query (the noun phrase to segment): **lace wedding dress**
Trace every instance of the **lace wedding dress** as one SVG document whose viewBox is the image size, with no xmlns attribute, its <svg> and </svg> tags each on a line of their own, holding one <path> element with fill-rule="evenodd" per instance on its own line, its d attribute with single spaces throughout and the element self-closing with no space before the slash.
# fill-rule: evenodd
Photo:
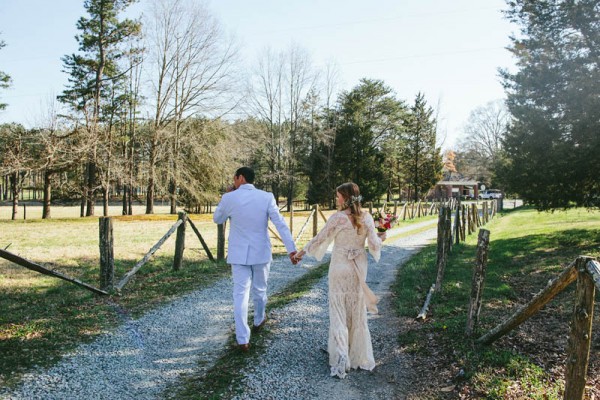
<svg viewBox="0 0 600 400">
<path fill-rule="evenodd" d="M 371 370 L 375 367 L 371 339 L 367 321 L 367 311 L 377 313 L 376 304 L 378 300 L 366 284 L 367 266 L 367 255 L 365 249 L 365 239 L 368 244 L 369 251 L 376 261 L 379 261 L 382 242 L 378 236 L 371 215 L 367 212 L 362 213 L 362 227 L 358 233 L 350 220 L 351 216 L 341 211 L 330 217 L 325 226 L 304 248 L 305 253 L 319 260 L 323 257 L 330 243 L 334 240 L 328 276 L 329 292 L 328 296 L 330 321 L 328 344 L 329 362 L 331 369 L 331 376 L 345 377 L 350 368 Z"/>
</svg>

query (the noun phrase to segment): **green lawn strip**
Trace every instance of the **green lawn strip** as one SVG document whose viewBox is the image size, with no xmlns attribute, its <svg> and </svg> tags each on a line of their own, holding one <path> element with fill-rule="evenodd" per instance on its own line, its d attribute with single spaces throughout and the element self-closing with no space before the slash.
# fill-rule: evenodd
<svg viewBox="0 0 600 400">
<path fill-rule="evenodd" d="M 234 333 L 230 335 L 227 348 L 224 353 L 207 372 L 196 375 L 187 376 L 177 383 L 177 387 L 172 387 L 165 391 L 170 398 L 177 399 L 229 399 L 242 392 L 241 381 L 243 377 L 240 371 L 253 364 L 266 348 L 265 342 L 272 336 L 268 323 L 265 328 L 257 335 L 253 335 L 251 339 L 251 347 L 248 353 L 241 353 L 236 345 Z M 289 284 L 279 292 L 269 296 L 269 300 L 267 308 L 267 313 L 273 310 L 279 309 L 297 300 L 310 291 L 315 284 L 327 274 L 329 263 L 324 263 L 312 269 L 295 281 Z M 203 360 L 198 363 L 202 366 Z"/>
<path fill-rule="evenodd" d="M 427 357 L 436 350 L 447 357 L 440 363 L 465 371 L 466 383 L 474 393 L 484 394 L 490 399 L 516 398 L 520 389 L 529 399 L 557 398 L 564 383 L 536 364 L 535 354 L 518 355 L 524 350 L 514 350 L 510 339 L 520 346 L 514 332 L 491 346 L 476 346 L 464 333 L 477 240 L 476 234 L 471 234 L 465 243 L 454 246 L 449 258 L 441 293 L 434 294 L 430 308 L 430 319 L 422 324 L 413 324 L 411 329 L 398 340 L 405 349 Z M 600 212 L 590 212 L 586 210 L 571 210 L 566 212 L 542 213 L 527 208 L 502 214 L 484 227 L 491 232 L 490 247 L 479 329 L 475 339 L 511 315 L 517 307 L 530 299 L 580 254 L 600 257 Z M 400 271 L 393 289 L 396 294 L 396 308 L 401 316 L 415 318 L 422 306 L 429 288 L 436 278 L 436 245 L 432 244 L 410 260 Z M 573 289 L 573 285 L 545 307 L 548 313 L 561 320 L 562 334 L 568 334 Z M 541 334 L 545 327 L 541 325 L 534 335 Z M 531 323 L 543 324 L 544 316 Z"/>
<path fill-rule="evenodd" d="M 208 286 L 220 278 L 228 275 L 229 269 L 224 264 L 218 265 L 209 261 L 197 262 L 185 260 L 180 271 L 172 271 L 172 256 L 166 255 L 156 257 L 142 268 L 124 289 L 121 296 L 101 297 L 64 281 L 49 277 L 37 278 L 33 287 L 5 287 L 0 300 L 0 369 L 0 382 L 3 386 L 16 384 L 24 372 L 37 365 L 47 367 L 58 361 L 62 354 L 82 343 L 91 341 L 100 334 L 114 328 L 122 321 L 121 316 L 123 312 L 135 317 L 193 290 Z M 80 260 L 81 279 L 88 282 L 97 279 L 97 267 L 88 265 L 85 260 Z M 115 262 L 118 277 L 131 267 L 132 262 Z"/>
</svg>

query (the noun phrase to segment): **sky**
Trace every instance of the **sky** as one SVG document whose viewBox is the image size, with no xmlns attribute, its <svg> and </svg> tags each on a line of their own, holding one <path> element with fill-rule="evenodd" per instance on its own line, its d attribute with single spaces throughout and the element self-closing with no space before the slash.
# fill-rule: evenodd
<svg viewBox="0 0 600 400">
<path fill-rule="evenodd" d="M 379 79 L 393 89 L 398 98 L 410 104 L 419 92 L 424 94 L 428 103 L 436 109 L 439 125 L 438 140 L 444 149 L 456 147 L 471 111 L 489 102 L 505 97 L 497 68 L 514 69 L 514 60 L 506 48 L 509 44 L 509 36 L 517 30 L 500 13 L 506 7 L 505 0 L 376 0 L 367 2 L 362 0 L 213 0 L 206 3 L 228 33 L 236 37 L 241 46 L 242 60 L 250 66 L 265 48 L 284 51 L 294 43 L 307 51 L 314 66 L 320 68 L 332 63 L 337 65 L 341 80 L 341 90 L 351 90 L 362 78 Z M 50 100 L 65 89 L 68 77 L 62 70 L 61 56 L 77 52 L 76 22 L 85 12 L 82 0 L 0 0 L 0 39 L 7 44 L 0 52 L 0 70 L 9 74 L 13 80 L 11 88 L 0 91 L 0 102 L 8 103 L 7 109 L 0 112 L 0 123 L 17 122 L 29 127 L 39 124 Z M 136 17 L 147 10 L 147 0 L 141 0 L 128 11 L 128 17 Z"/>
</svg>

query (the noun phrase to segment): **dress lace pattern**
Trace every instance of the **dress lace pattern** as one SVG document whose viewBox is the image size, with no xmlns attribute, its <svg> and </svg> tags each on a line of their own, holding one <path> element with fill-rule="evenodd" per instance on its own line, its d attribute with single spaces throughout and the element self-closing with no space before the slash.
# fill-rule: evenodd
<svg viewBox="0 0 600 400">
<path fill-rule="evenodd" d="M 362 212 L 362 227 L 358 233 L 345 212 L 338 212 L 329 218 L 324 228 L 303 248 L 307 254 L 321 260 L 331 242 L 334 241 L 328 277 L 329 291 L 329 309 L 330 321 L 328 347 L 331 376 L 345 377 L 350 368 L 371 370 L 375 367 L 371 339 L 367 321 L 367 310 L 377 314 L 376 304 L 378 300 L 366 284 L 367 266 L 367 255 L 365 249 L 365 240 L 372 256 L 379 262 L 382 241 L 377 235 L 373 220 L 369 213 Z"/>
</svg>

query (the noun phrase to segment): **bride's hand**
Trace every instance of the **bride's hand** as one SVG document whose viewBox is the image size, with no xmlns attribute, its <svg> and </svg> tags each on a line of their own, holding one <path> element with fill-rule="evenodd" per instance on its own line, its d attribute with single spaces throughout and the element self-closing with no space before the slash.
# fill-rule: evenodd
<svg viewBox="0 0 600 400">
<path fill-rule="evenodd" d="M 386 240 L 387 236 L 386 232 L 378 232 L 377 234 L 382 241 L 382 242 Z"/>
</svg>

